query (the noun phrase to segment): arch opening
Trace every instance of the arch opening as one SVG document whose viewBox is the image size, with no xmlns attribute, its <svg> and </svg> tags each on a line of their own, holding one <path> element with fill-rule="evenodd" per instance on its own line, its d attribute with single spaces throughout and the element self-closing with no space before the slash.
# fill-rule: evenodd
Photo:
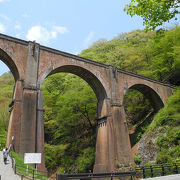
<svg viewBox="0 0 180 180">
<path fill-rule="evenodd" d="M 89 71 L 77 66 L 63 66 L 52 71 L 45 80 L 42 84 L 43 96 L 43 104 L 45 111 L 44 115 L 45 135 L 45 149 L 46 159 L 48 159 L 50 155 L 47 153 L 51 151 L 52 146 L 60 152 L 57 155 L 58 159 L 62 168 L 61 170 L 68 172 L 88 172 L 93 169 L 95 155 L 96 133 L 96 119 L 101 110 L 102 102 L 106 98 L 106 94 L 105 90 L 103 86 L 97 77 L 96 77 Z M 46 161 L 46 168 L 50 170 L 49 165 Z M 65 164 L 69 164 L 69 170 Z M 47 107 L 51 104 L 51 107 Z M 69 161 L 71 158 L 71 164 Z M 58 96 L 58 100 L 56 99 Z"/>
<path fill-rule="evenodd" d="M 105 99 L 107 96 L 105 89 L 100 81 L 96 76 L 86 69 L 83 68 L 79 66 L 67 65 L 66 66 L 62 66 L 52 71 L 48 76 L 56 73 L 63 72 L 71 73 L 76 75 L 80 77 L 86 81 L 92 88 L 93 89 L 95 94 L 96 94 L 98 100 Z"/>
<path fill-rule="evenodd" d="M 97 109 L 97 114 L 99 118 L 100 116 L 103 104 L 104 99 L 108 98 L 107 97 L 107 94 L 103 84 L 100 81 L 95 75 L 86 69 L 83 68 L 79 66 L 69 65 L 65 65 L 67 66 L 62 66 L 51 71 L 52 72 L 46 73 L 45 72 L 46 76 L 47 77 L 54 74 L 62 72 L 67 73 L 71 73 L 78 76 L 87 82 L 93 90 L 97 98 L 98 102 Z"/>
<path fill-rule="evenodd" d="M 133 89 L 137 90 L 143 94 L 147 99 L 149 99 L 150 102 L 153 108 L 154 108 L 156 112 L 160 110 L 160 109 L 164 107 L 164 106 L 163 102 L 158 94 L 151 88 L 145 85 L 141 84 L 137 84 L 132 86 L 131 85 L 130 89 Z"/>
<path fill-rule="evenodd" d="M 9 72 L 4 72 L 2 73 L 4 74 L 0 75 L 0 143 L 0 150 L 1 150 L 5 147 L 7 134 L 8 132 L 8 128 L 10 117 L 10 111 L 9 104 L 11 103 L 13 96 L 14 87 L 15 83 L 12 73 L 9 71 L 8 70 L 8 66 L 5 70 Z"/>
<path fill-rule="evenodd" d="M 19 73 L 17 67 L 14 62 L 11 58 L 6 52 L 1 49 L 0 50 L 0 60 L 7 65 L 7 66 L 10 70 L 13 75 L 15 82 L 19 79 Z"/>
<path fill-rule="evenodd" d="M 132 86 L 125 92 L 123 103 L 126 114 L 126 118 L 128 123 L 128 127 L 130 136 L 131 146 L 132 148 L 136 148 L 134 146 L 140 139 L 148 127 L 151 123 L 153 119 L 153 117 L 164 105 L 161 99 L 157 93 L 151 88 L 145 85 L 141 84 L 137 84 Z"/>
</svg>

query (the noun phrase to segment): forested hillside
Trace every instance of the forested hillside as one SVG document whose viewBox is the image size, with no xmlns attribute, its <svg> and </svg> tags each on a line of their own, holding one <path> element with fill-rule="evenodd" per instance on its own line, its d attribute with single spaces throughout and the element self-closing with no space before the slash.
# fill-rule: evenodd
<svg viewBox="0 0 180 180">
<path fill-rule="evenodd" d="M 12 99 L 13 90 L 14 86 L 14 81 L 13 77 L 11 73 L 6 73 L 0 77 L 0 149 L 4 148 L 5 144 L 6 137 L 8 125 L 9 117 L 9 105 Z"/>
<path fill-rule="evenodd" d="M 83 80 L 78 77 L 71 74 L 64 74 L 60 73 L 47 78 L 43 84 L 43 92 L 45 108 L 45 126 L 47 167 L 51 169 L 56 169 L 56 165 L 60 166 L 59 172 L 83 172 L 92 170 L 94 161 L 94 157 L 96 136 L 96 105 L 97 101 L 93 91 Z M 103 39 L 93 43 L 89 48 L 83 51 L 79 56 L 94 60 L 106 64 L 110 64 L 119 68 L 146 76 L 158 80 L 178 86 L 180 82 L 180 27 L 177 27 L 163 33 L 150 32 L 146 33 L 139 30 L 128 33 L 121 34 L 110 41 Z M 139 91 L 128 91 L 125 95 L 124 104 L 127 116 L 128 123 L 132 146 L 133 146 L 142 139 L 144 133 L 150 128 L 149 126 L 153 120 L 154 110 L 149 101 Z M 175 158 L 173 157 L 179 157 L 177 149 L 180 145 L 172 142 L 171 146 L 175 148 L 176 154 L 171 153 L 165 161 L 160 156 L 165 151 L 154 144 L 155 158 L 158 151 L 157 162 L 167 162 Z M 165 112 L 171 105 L 176 113 L 176 123 L 169 125 L 165 132 L 168 132 L 171 128 L 178 127 L 179 120 L 177 116 L 180 115 L 178 110 L 172 104 L 165 108 Z M 145 163 L 153 159 L 148 157 L 148 158 L 144 160 L 144 152 L 136 150 L 135 160 L 137 159 L 141 162 Z M 175 133 L 174 137 L 178 142 L 179 135 Z M 180 100 L 177 90 L 175 97 Z M 164 115 L 164 122 L 169 121 Z M 159 120 L 157 118 L 152 122 L 154 123 Z M 156 133 L 159 134 L 164 135 L 161 133 Z"/>
<path fill-rule="evenodd" d="M 46 166 L 51 173 L 58 171 L 61 173 L 65 172 L 85 172 L 92 170 L 95 156 L 96 130 L 96 112 L 97 100 L 95 94 L 88 84 L 77 76 L 67 73 L 59 73 L 49 77 L 44 81 L 42 86 L 44 107 L 45 111 L 44 115 L 45 135 L 45 144 Z M 103 39 L 93 43 L 89 48 L 83 51 L 79 56 L 83 57 L 106 64 L 112 65 L 125 70 L 178 86 L 180 85 L 180 27 L 176 27 L 162 33 L 150 32 L 146 33 L 140 30 L 121 34 L 110 41 Z M 124 98 L 124 105 L 127 117 L 132 146 L 137 146 L 135 159 L 136 163 L 146 163 L 153 160 L 158 162 L 173 162 L 180 158 L 180 112 L 178 107 L 180 107 L 180 89 L 177 88 L 172 97 L 170 97 L 167 105 L 154 116 L 154 110 L 149 101 L 139 91 L 127 91 Z M 10 79 L 10 74 L 4 74 L 0 80 L 0 105 L 7 108 L 7 104 L 10 103 L 12 93 L 7 96 L 10 90 L 12 92 L 13 82 L 12 75 Z M 153 149 L 153 158 L 149 157 L 145 158 L 145 154 L 149 152 L 142 151 L 143 147 L 148 147 L 149 143 Z M 7 120 L 0 119 L 1 125 L 3 129 L 7 130 Z M 0 118 L 4 112 L 0 111 Z M 6 103 L 6 106 L 1 104 Z M 148 146 L 146 142 L 149 142 Z"/>
</svg>

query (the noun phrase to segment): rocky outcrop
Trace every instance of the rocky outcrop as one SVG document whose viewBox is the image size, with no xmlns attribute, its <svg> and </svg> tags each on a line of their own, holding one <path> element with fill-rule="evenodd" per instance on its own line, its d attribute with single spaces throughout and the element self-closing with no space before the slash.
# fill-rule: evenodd
<svg viewBox="0 0 180 180">
<path fill-rule="evenodd" d="M 156 162 L 156 158 L 157 156 L 158 150 L 155 144 L 156 140 L 159 136 L 161 134 L 165 134 L 167 130 L 166 128 L 162 128 L 160 127 L 156 129 L 150 130 L 144 135 L 143 136 L 138 143 L 138 148 L 137 148 L 139 156 L 140 156 L 142 160 L 141 165 L 143 165 L 148 162 Z"/>
<path fill-rule="evenodd" d="M 156 132 L 149 132 L 142 137 L 138 143 L 138 152 L 139 156 L 143 159 L 142 160 L 141 164 L 143 165 L 148 162 L 150 161 L 152 162 L 156 161 L 157 151 L 155 144 L 155 142 L 158 137 L 158 131 Z"/>
</svg>

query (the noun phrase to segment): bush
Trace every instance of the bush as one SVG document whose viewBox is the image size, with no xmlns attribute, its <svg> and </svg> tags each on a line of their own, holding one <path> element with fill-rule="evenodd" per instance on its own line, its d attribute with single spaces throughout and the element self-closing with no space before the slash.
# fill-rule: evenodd
<svg viewBox="0 0 180 180">
<path fill-rule="evenodd" d="M 77 159 L 78 167 L 78 172 L 87 172 L 87 170 L 91 170 L 92 172 L 92 168 L 94 163 L 95 152 L 94 148 L 91 148 L 89 147 L 87 148 L 82 151 L 82 155 Z"/>
<path fill-rule="evenodd" d="M 64 151 L 66 147 L 65 145 L 53 145 L 45 144 L 45 161 L 46 167 L 49 171 L 49 169 L 54 170 L 60 165 L 61 159 Z"/>
<path fill-rule="evenodd" d="M 135 155 L 134 157 L 134 161 L 136 165 L 140 165 L 142 161 L 141 157 L 139 155 Z"/>
</svg>

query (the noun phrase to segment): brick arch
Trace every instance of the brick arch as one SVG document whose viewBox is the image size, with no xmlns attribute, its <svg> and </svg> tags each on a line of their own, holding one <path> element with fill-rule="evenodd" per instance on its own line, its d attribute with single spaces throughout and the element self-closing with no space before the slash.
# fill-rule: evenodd
<svg viewBox="0 0 180 180">
<path fill-rule="evenodd" d="M 154 108 L 156 112 L 165 106 L 164 105 L 164 104 L 161 98 L 157 92 L 152 88 L 149 86 L 142 84 L 136 84 L 131 86 L 130 85 L 129 89 L 132 89 L 140 91 L 147 99 L 149 99 L 150 102 L 153 108 Z"/>
<path fill-rule="evenodd" d="M 28 42 L 15 38 L 0 34 L 0 57 L 4 63 L 5 62 L 12 72 L 15 78 L 16 82 L 13 99 L 11 117 L 8 130 L 7 145 L 12 141 L 11 137 L 15 135 L 14 146 L 17 152 L 23 156 L 25 152 L 42 152 L 42 164 L 38 166 L 39 171 L 45 169 L 44 156 L 44 140 L 43 111 L 44 113 L 42 92 L 40 86 L 44 79 L 49 75 L 60 72 L 67 72 L 75 74 L 82 78 L 93 88 L 98 100 L 98 116 L 97 120 L 98 124 L 97 129 L 96 154 L 96 158 L 94 168 L 94 172 L 110 172 L 115 170 L 117 162 L 126 165 L 133 161 L 125 116 L 124 107 L 122 106 L 123 94 L 127 89 L 137 89 L 150 99 L 156 110 L 160 109 L 166 102 L 168 97 L 172 94 L 174 87 L 163 83 L 107 65 L 57 50 L 42 46 L 34 42 Z"/>
<path fill-rule="evenodd" d="M 64 65 L 59 67 L 58 67 L 52 70 L 53 69 L 48 69 L 41 78 L 40 83 L 47 77 L 53 74 L 62 72 L 71 73 L 76 75 L 80 77 L 84 80 L 90 85 L 97 97 L 98 101 L 103 101 L 106 97 L 107 99 L 107 94 L 105 88 L 103 84 L 93 73 L 86 69 L 80 66 L 72 65 Z"/>
<path fill-rule="evenodd" d="M 4 62 L 8 67 L 12 73 L 14 77 L 14 78 L 16 82 L 19 78 L 19 72 L 17 68 L 17 67 L 12 59 L 6 52 L 1 49 L 0 50 L 0 61 L 1 59 L 3 63 Z"/>
</svg>

